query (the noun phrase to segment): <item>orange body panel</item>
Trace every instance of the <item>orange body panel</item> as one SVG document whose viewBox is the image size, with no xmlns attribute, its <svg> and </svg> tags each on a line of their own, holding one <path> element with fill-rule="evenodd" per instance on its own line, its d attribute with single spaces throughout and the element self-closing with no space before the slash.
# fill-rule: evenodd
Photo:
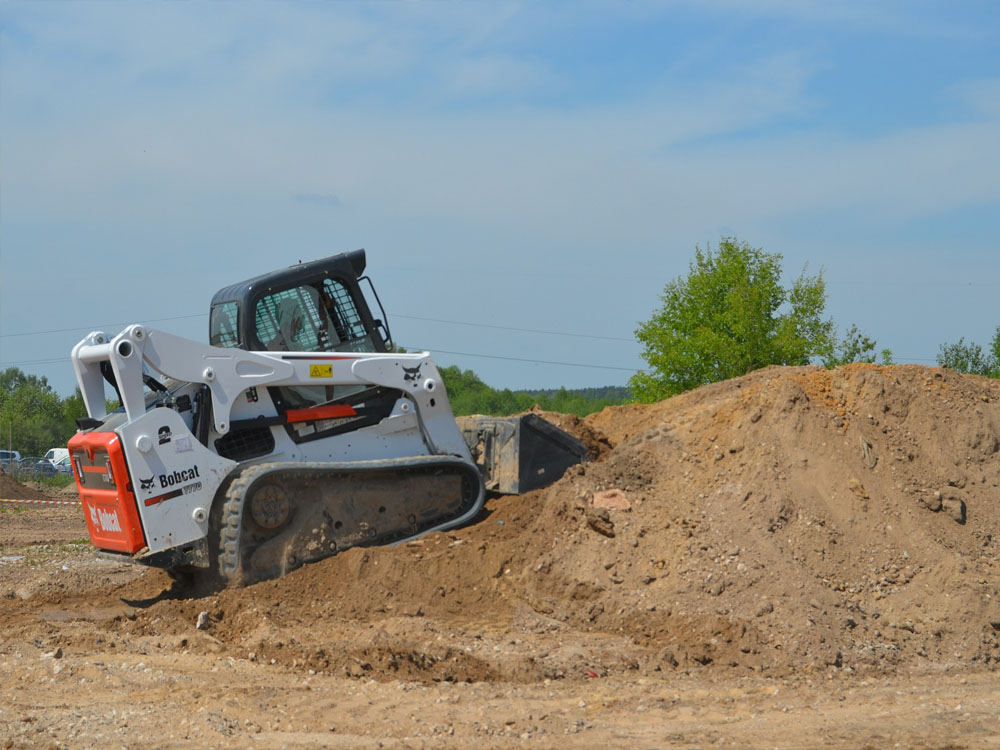
<svg viewBox="0 0 1000 750">
<path fill-rule="evenodd" d="M 68 445 L 71 454 L 76 482 L 92 543 L 100 549 L 133 554 L 144 548 L 146 543 L 121 444 L 117 434 L 110 432 L 90 432 L 74 434 Z"/>
</svg>

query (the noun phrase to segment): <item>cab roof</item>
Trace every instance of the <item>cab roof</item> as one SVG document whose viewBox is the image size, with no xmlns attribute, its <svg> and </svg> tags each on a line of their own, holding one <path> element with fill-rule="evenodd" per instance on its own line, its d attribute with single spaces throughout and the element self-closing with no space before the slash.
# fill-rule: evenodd
<svg viewBox="0 0 1000 750">
<path fill-rule="evenodd" d="M 363 274 L 366 266 L 365 249 L 359 249 L 354 251 L 338 254 L 277 270 L 225 287 L 216 292 L 211 301 L 211 306 L 224 302 L 246 302 L 251 298 L 274 289 L 282 289 L 297 285 L 320 281 L 324 278 L 330 276 L 342 279 L 346 278 L 356 280 Z"/>
</svg>

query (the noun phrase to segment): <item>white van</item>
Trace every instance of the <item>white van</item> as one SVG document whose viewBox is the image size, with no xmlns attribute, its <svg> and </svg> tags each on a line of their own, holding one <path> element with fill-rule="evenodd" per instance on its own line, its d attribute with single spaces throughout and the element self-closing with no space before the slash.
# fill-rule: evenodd
<svg viewBox="0 0 1000 750">
<path fill-rule="evenodd" d="M 43 459 L 53 464 L 58 463 L 61 459 L 66 458 L 69 454 L 68 448 L 53 448 L 48 450 Z"/>
</svg>

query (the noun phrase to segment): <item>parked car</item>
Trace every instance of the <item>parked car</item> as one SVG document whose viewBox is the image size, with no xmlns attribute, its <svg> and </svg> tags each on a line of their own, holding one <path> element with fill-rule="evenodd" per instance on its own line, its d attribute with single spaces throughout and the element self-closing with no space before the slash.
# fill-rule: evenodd
<svg viewBox="0 0 1000 750">
<path fill-rule="evenodd" d="M 68 454 L 54 463 L 55 468 L 57 473 L 68 475 L 73 475 L 72 457 Z"/>
<path fill-rule="evenodd" d="M 35 462 L 33 473 L 37 476 L 51 476 L 57 473 L 57 467 L 50 461 L 43 459 L 39 459 Z"/>
<path fill-rule="evenodd" d="M 14 468 L 10 473 L 20 476 L 32 475 L 35 474 L 35 466 L 44 459 L 37 457 L 25 457 L 27 458 L 22 458 L 14 464 Z"/>
<path fill-rule="evenodd" d="M 4 450 L 0 450 L 0 466 L 10 473 L 14 473 L 17 464 L 20 462 L 21 458 L 19 451 Z"/>
<path fill-rule="evenodd" d="M 52 448 L 48 450 L 43 458 L 48 461 L 54 464 L 58 464 L 58 462 L 64 458 L 69 456 L 69 452 L 68 448 Z"/>
</svg>

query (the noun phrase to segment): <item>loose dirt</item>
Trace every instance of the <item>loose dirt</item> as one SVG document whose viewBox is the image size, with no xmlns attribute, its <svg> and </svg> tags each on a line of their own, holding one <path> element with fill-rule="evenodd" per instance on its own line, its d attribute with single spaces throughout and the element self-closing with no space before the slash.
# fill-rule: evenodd
<svg viewBox="0 0 1000 750">
<path fill-rule="evenodd" d="M 474 524 L 393 547 L 357 549 L 254 586 L 207 593 L 171 580 L 164 572 L 94 558 L 79 508 L 0 506 L 0 735 L 9 747 L 185 747 L 191 744 L 273 747 L 707 747 L 1000 747 L 998 665 L 1000 661 L 1000 382 L 922 367 L 854 365 L 832 371 L 815 368 L 770 368 L 652 405 L 615 407 L 585 419 L 542 414 L 584 441 L 592 458 L 550 487 L 523 496 L 492 498 Z M 0 496 L 35 492 L 0 476 Z"/>
</svg>

